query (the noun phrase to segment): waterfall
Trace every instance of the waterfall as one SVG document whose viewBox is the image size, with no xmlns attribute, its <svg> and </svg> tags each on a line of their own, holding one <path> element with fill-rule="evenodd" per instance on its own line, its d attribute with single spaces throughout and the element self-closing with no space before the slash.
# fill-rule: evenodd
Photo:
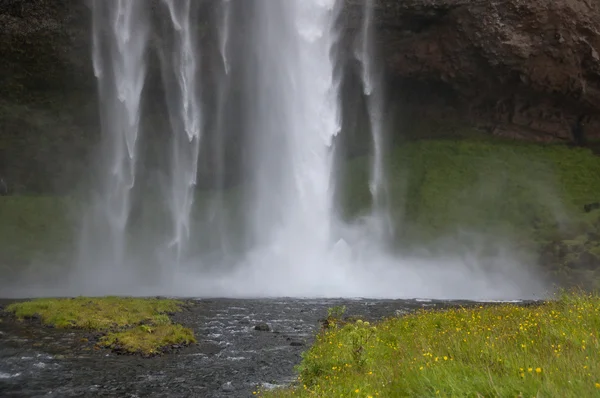
<svg viewBox="0 0 600 398">
<path fill-rule="evenodd" d="M 169 246 L 175 248 L 175 262 L 179 263 L 190 238 L 190 219 L 194 197 L 194 190 L 197 182 L 198 160 L 202 126 L 202 116 L 197 94 L 199 57 L 197 53 L 197 44 L 195 40 L 197 22 L 193 18 L 191 0 L 162 0 L 169 13 L 174 33 L 171 43 L 167 43 L 163 49 L 163 65 L 164 87 L 167 94 L 173 146 L 172 148 L 169 198 L 168 202 L 173 226 L 173 235 Z M 172 72 L 174 76 L 168 76 L 168 71 Z"/>
<path fill-rule="evenodd" d="M 231 28 L 231 19 L 232 5 L 230 0 L 222 0 L 219 5 L 218 14 L 217 34 L 219 45 L 219 50 L 222 66 L 213 78 L 216 82 L 215 97 L 215 115 L 213 125 L 212 150 L 214 161 L 214 169 L 215 181 L 214 185 L 216 192 L 213 196 L 210 206 L 208 218 L 212 231 L 216 237 L 214 241 L 215 251 L 220 258 L 224 257 L 230 248 L 226 225 L 228 220 L 224 197 L 226 164 L 225 160 L 226 156 L 225 149 L 229 129 L 227 124 L 228 112 L 228 101 L 231 85 L 231 69 L 229 51 L 229 39 Z"/>
<path fill-rule="evenodd" d="M 149 30 L 145 2 L 141 0 L 94 0 L 92 4 L 93 10 L 93 27 L 92 31 L 94 72 L 98 83 L 101 125 L 104 144 L 101 151 L 102 173 L 97 192 L 93 198 L 92 208 L 85 219 L 82 239 L 81 262 L 94 262 L 98 267 L 115 271 L 123 267 L 125 263 L 127 244 L 126 230 L 131 206 L 131 191 L 135 184 L 137 147 L 140 119 L 140 107 L 146 72 L 146 63 L 145 56 Z"/>
<path fill-rule="evenodd" d="M 339 159 L 339 168 L 333 165 L 341 127 L 340 79 L 343 74 L 339 46 L 346 42 L 342 36 L 340 12 L 356 3 L 337 0 L 211 0 L 161 0 L 158 8 L 144 0 L 93 0 L 92 59 L 98 85 L 102 134 L 100 183 L 84 219 L 79 255 L 79 271 L 70 282 L 78 294 L 169 294 L 197 296 L 259 296 L 466 297 L 490 297 L 496 294 L 520 295 L 530 286 L 509 257 L 479 260 L 471 253 L 455 257 L 427 255 L 416 257 L 400 256 L 381 243 L 392 242 L 391 208 L 384 159 L 386 155 L 383 67 L 376 59 L 374 0 L 365 0 L 363 17 L 354 54 L 361 67 L 362 94 L 365 98 L 372 144 L 369 179 L 372 206 L 370 215 L 345 222 L 336 215 L 333 189 L 343 184 L 335 171 L 350 165 L 347 159 Z M 157 175 L 167 178 L 146 181 L 164 191 L 165 204 L 147 211 L 159 221 L 150 225 L 144 217 L 129 217 L 133 207 L 153 201 L 136 179 Z M 160 73 L 152 67 L 145 97 L 157 123 L 142 133 L 140 126 L 142 95 L 146 78 L 147 47 L 160 59 Z M 149 171 L 138 145 L 138 134 L 151 143 L 156 132 L 170 144 L 151 147 L 158 159 Z M 150 38 L 151 21 L 165 28 Z M 235 193 L 226 190 L 226 177 L 233 176 Z M 169 120 L 163 132 L 160 120 Z M 161 220 L 166 210 L 168 222 Z"/>
<path fill-rule="evenodd" d="M 298 260 L 309 252 L 323 254 L 329 245 L 332 213 L 332 141 L 340 130 L 338 80 L 335 74 L 335 59 L 333 53 L 337 40 L 335 28 L 338 6 L 336 0 L 293 0 L 275 3 L 269 0 L 255 1 L 253 48 L 255 58 L 251 64 L 253 101 L 249 105 L 248 113 L 251 125 L 248 146 L 252 152 L 250 180 L 252 184 L 250 220 L 252 234 L 263 262 L 273 262 L 272 266 L 279 268 L 296 264 L 292 259 Z"/>
<path fill-rule="evenodd" d="M 219 24 L 219 47 L 225 73 L 225 74 L 229 74 L 230 65 L 229 64 L 228 49 L 228 45 L 230 30 L 230 23 L 231 5 L 230 0 L 222 0 L 220 9 L 221 13 L 221 20 Z"/>
<path fill-rule="evenodd" d="M 375 51 L 373 20 L 374 16 L 374 0 L 364 0 L 364 12 L 359 45 L 356 49 L 356 57 L 361 65 L 362 71 L 361 75 L 363 87 L 363 92 L 366 98 L 368 118 L 372 141 L 372 151 L 369 184 L 369 188 L 372 199 L 372 220 L 376 225 L 376 231 L 385 237 L 389 237 L 392 232 L 393 226 L 389 220 L 388 203 L 388 194 L 384 160 L 385 130 L 384 132 L 383 111 L 384 106 L 382 88 L 382 78 L 380 69 L 376 62 L 377 57 Z"/>
</svg>

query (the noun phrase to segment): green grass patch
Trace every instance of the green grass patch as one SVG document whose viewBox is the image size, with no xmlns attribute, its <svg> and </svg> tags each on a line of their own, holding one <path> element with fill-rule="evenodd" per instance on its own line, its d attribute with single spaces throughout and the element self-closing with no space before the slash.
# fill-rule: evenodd
<svg viewBox="0 0 600 398">
<path fill-rule="evenodd" d="M 111 348 L 114 350 L 123 351 L 127 353 L 142 353 L 152 355 L 160 352 L 159 350 L 164 347 L 169 347 L 173 345 L 188 345 L 196 342 L 194 335 L 191 329 L 175 324 L 160 324 L 158 325 L 143 325 L 121 332 L 111 333 L 101 338 L 99 344 L 102 346 Z"/>
<path fill-rule="evenodd" d="M 162 348 L 174 345 L 187 345 L 195 342 L 192 330 L 171 322 L 169 314 L 181 311 L 184 302 L 176 300 L 114 297 L 94 298 L 79 297 L 60 299 L 40 299 L 10 304 L 5 310 L 22 320 L 38 316 L 43 324 L 61 328 L 71 328 L 100 331 L 106 334 L 99 341 L 100 346 L 112 348 L 118 351 L 148 355 L 159 353 Z"/>
<path fill-rule="evenodd" d="M 446 236 L 460 229 L 469 229 L 479 232 L 542 241 L 550 240 L 566 224 L 586 221 L 583 216 L 583 205 L 600 200 L 600 158 L 587 149 L 499 140 L 458 139 L 409 141 L 392 150 L 386 160 L 389 181 L 390 205 L 396 219 L 396 224 L 404 229 L 403 241 L 410 240 L 421 242 Z M 357 158 L 351 162 L 346 175 L 346 191 L 342 198 L 344 213 L 351 218 L 369 209 L 370 195 L 368 189 L 368 158 Z"/>
<path fill-rule="evenodd" d="M 307 396 L 324 397 L 354 396 L 361 397 L 587 397 L 600 396 L 600 363 L 597 359 L 600 354 L 600 295 L 577 293 L 563 295 L 558 300 L 532 306 L 524 306 L 508 304 L 439 310 L 424 310 L 404 317 L 388 319 L 373 325 L 361 321 L 329 327 L 319 334 L 314 345 L 303 356 L 298 384 L 291 388 L 264 393 L 268 397 Z"/>
</svg>

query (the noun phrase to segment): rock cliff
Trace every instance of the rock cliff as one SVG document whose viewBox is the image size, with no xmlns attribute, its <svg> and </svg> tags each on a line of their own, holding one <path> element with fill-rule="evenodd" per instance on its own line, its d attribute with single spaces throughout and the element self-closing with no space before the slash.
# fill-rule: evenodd
<svg viewBox="0 0 600 398">
<path fill-rule="evenodd" d="M 412 116 L 477 127 L 491 134 L 509 136 L 528 140 L 578 142 L 600 138 L 600 2 L 590 0 L 376 0 L 375 20 L 379 48 L 384 59 L 388 78 L 387 88 L 390 99 L 402 107 L 410 108 Z M 44 191 L 65 188 L 77 175 L 78 165 L 97 139 L 98 131 L 96 112 L 95 83 L 90 60 L 90 11 L 85 0 L 0 0 L 0 174 L 24 190 Z M 343 24 L 350 38 L 360 27 L 364 0 L 344 0 Z"/>
<path fill-rule="evenodd" d="M 437 102 L 459 112 L 460 117 L 487 128 L 490 132 L 539 140 L 571 140 L 579 120 L 582 126 L 584 138 L 600 138 L 600 3 L 592 0 L 380 0 L 377 3 L 376 19 L 381 49 L 390 73 L 404 83 L 407 92 L 398 95 L 412 95 L 419 98 L 424 112 L 440 113 L 440 109 L 426 109 Z M 358 10 L 361 0 L 346 0 L 350 6 Z M 349 20 L 357 20 L 356 12 Z"/>
</svg>

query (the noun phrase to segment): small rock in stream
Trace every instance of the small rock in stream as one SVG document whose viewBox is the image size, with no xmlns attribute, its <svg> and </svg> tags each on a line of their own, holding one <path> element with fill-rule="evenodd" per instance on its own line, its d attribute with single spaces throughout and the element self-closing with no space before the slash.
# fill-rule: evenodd
<svg viewBox="0 0 600 398">
<path fill-rule="evenodd" d="M 271 330 L 268 324 L 264 323 L 259 323 L 261 324 L 258 324 L 253 328 L 257 331 L 262 331 L 267 332 Z"/>
<path fill-rule="evenodd" d="M 221 388 L 222 388 L 223 391 L 228 392 L 233 392 L 236 390 L 232 383 L 230 382 L 226 382 L 228 383 L 224 383 Z"/>
<path fill-rule="evenodd" d="M 290 344 L 290 346 L 304 346 L 305 344 L 304 342 L 300 341 L 291 341 Z"/>
</svg>

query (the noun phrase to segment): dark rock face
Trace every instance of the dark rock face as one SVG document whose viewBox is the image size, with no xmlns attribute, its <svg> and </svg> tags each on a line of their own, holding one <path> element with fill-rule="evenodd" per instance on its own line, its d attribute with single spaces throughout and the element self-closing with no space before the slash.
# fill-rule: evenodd
<svg viewBox="0 0 600 398">
<path fill-rule="evenodd" d="M 92 146 L 97 134 L 96 102 L 95 94 L 95 81 L 90 61 L 89 10 L 84 1 L 0 0 L 0 117 L 0 173 L 11 182 L 11 190 L 42 192 L 64 190 L 73 185 L 84 161 L 87 149 Z"/>
<path fill-rule="evenodd" d="M 404 89 L 398 96 L 418 96 L 424 113 L 442 114 L 445 105 L 457 111 L 460 117 L 480 125 L 495 133 L 536 140 L 578 140 L 573 135 L 600 138 L 600 3 L 592 0 L 510 0 L 500 1 L 446 0 L 378 0 L 376 18 L 381 49 L 390 74 L 401 83 L 389 88 L 392 92 Z M 349 17 L 350 25 L 356 25 L 361 0 L 346 0 L 354 8 Z M 443 105 L 436 110 L 436 103 Z"/>
<path fill-rule="evenodd" d="M 386 67 L 388 97 L 395 105 L 392 110 L 411 116 L 400 119 L 435 120 L 446 126 L 453 123 L 478 127 L 492 134 L 539 141 L 565 141 L 582 145 L 600 135 L 600 3 L 594 0 L 402 0 L 377 0 L 375 14 L 378 46 Z M 86 0 L 0 0 L 0 173 L 11 181 L 15 191 L 63 191 L 69 188 L 86 168 L 82 166 L 99 138 L 95 83 L 90 58 L 90 8 Z M 345 0 L 342 22 L 347 45 L 351 45 L 362 24 L 363 0 Z M 210 5 L 217 1 L 203 1 L 201 11 L 206 18 L 211 19 Z M 160 77 L 151 65 L 148 78 L 159 81 Z M 417 137 L 426 133 L 410 128 Z"/>
<path fill-rule="evenodd" d="M 268 324 L 264 323 L 259 323 L 261 324 L 257 324 L 254 328 L 254 330 L 264 332 L 268 332 L 271 330 Z"/>
</svg>

